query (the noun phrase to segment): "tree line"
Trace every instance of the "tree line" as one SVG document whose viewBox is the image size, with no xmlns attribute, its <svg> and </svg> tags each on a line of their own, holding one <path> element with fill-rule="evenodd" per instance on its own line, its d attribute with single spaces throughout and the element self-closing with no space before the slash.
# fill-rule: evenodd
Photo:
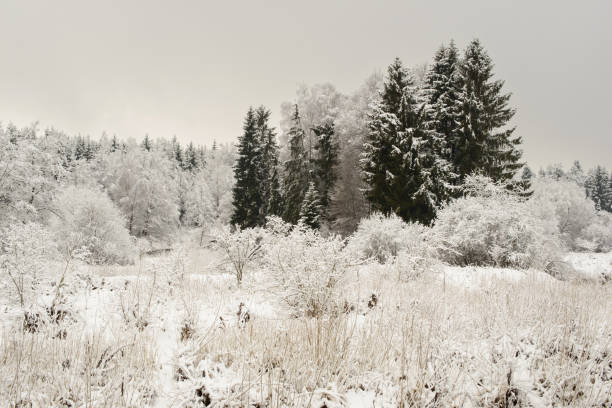
<svg viewBox="0 0 612 408">
<path fill-rule="evenodd" d="M 264 225 L 267 216 L 276 215 L 291 223 L 302 222 L 317 229 L 324 223 L 332 226 L 337 220 L 346 221 L 351 199 L 355 202 L 366 201 L 355 213 L 357 220 L 367 212 L 395 213 L 405 220 L 430 224 L 435 218 L 437 209 L 461 193 L 461 185 L 467 174 L 478 173 L 527 193 L 530 181 L 515 175 L 524 166 L 519 148 L 521 140 L 509 123 L 516 111 L 509 106 L 510 94 L 503 91 L 504 81 L 494 78 L 492 60 L 478 39 L 474 40 L 460 53 L 454 42 L 441 46 L 423 75 L 406 68 L 398 57 L 388 68 L 381 85 L 366 88 L 370 97 L 363 101 L 363 92 L 348 99 L 331 89 L 315 89 L 315 98 L 304 88 L 298 96 L 307 107 L 307 120 L 302 119 L 300 101 L 288 109 L 284 106 L 285 130 L 282 135 L 285 142 L 284 161 L 275 140 L 275 131 L 268 122 L 270 112 L 264 107 L 248 109 L 238 147 L 238 159 L 235 169 L 236 184 L 233 191 L 234 212 L 231 222 L 242 227 Z M 337 137 L 337 121 L 341 122 L 343 137 Z"/>
<path fill-rule="evenodd" d="M 550 165 L 544 169 L 540 169 L 538 173 L 542 177 L 548 177 L 557 180 L 566 180 L 571 181 L 584 188 L 585 196 L 591 199 L 594 202 L 596 211 L 603 211 L 612 212 L 612 172 L 610 172 L 603 166 L 597 165 L 585 172 L 585 171 L 580 161 L 575 161 L 568 171 L 564 170 L 562 165 L 558 164 Z M 527 166 L 523 170 L 522 177 L 527 180 L 534 178 L 534 172 Z"/>
<path fill-rule="evenodd" d="M 101 192 L 109 197 L 113 204 L 120 212 L 130 235 L 152 241 L 168 241 L 180 227 L 207 227 L 215 223 L 228 223 L 231 211 L 231 190 L 233 183 L 232 167 L 235 159 L 234 148 L 230 145 L 213 145 L 212 150 L 189 143 L 183 146 L 174 138 L 153 140 L 147 135 L 140 142 L 133 139 L 123 140 L 105 135 L 96 140 L 86 136 L 70 136 L 54 129 L 38 130 L 36 124 L 20 129 L 9 123 L 6 127 L 0 126 L 0 227 L 15 223 L 38 222 L 47 223 L 52 215 L 62 213 L 57 199 L 69 186 L 90 192 L 92 197 Z"/>
</svg>

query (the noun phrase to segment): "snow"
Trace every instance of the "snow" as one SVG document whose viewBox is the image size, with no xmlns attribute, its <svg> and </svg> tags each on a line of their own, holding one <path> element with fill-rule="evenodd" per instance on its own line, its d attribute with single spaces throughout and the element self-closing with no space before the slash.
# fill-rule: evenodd
<svg viewBox="0 0 612 408">
<path fill-rule="evenodd" d="M 549 350 L 561 347 L 588 348 L 563 320 L 556 320 L 540 330 L 542 315 L 557 319 L 555 312 L 571 305 L 572 316 L 588 316 L 580 313 L 598 313 L 600 320 L 604 310 L 594 310 L 589 296 L 581 296 L 582 305 L 562 293 L 573 294 L 566 281 L 561 283 L 542 271 L 484 267 L 462 267 L 443 265 L 413 281 L 398 281 L 396 264 L 365 263 L 349 270 L 340 295 L 354 307 L 345 319 L 315 322 L 295 317 L 275 294 L 273 276 L 264 268 L 247 269 L 241 286 L 214 251 L 184 252 L 185 274 L 181 279 L 166 269 L 176 262 L 176 254 L 144 258 L 141 273 L 136 266 L 104 270 L 94 267 L 81 267 L 80 275 L 89 277 L 69 296 L 77 327 L 85 338 L 105 338 L 121 346 L 133 338 L 148 339 L 154 358 L 149 384 L 153 392 L 149 402 L 134 406 L 170 407 L 177 406 L 203 406 L 209 397 L 212 405 L 221 404 L 231 407 L 261 403 L 270 381 L 274 395 L 282 394 L 292 396 L 283 406 L 390 408 L 398 405 L 397 397 L 411 389 L 419 403 L 432 400 L 437 393 L 421 387 L 426 383 L 448 387 L 448 392 L 469 395 L 462 406 L 478 406 L 476 401 L 492 401 L 508 387 L 514 387 L 533 408 L 550 407 L 554 392 L 537 382 L 540 375 L 555 381 L 556 360 Z M 353 366 L 341 364 L 338 373 L 324 372 L 331 380 L 318 380 L 317 367 L 328 367 L 309 355 L 319 329 L 332 340 L 326 347 L 336 347 Z M 611 270 L 612 254 L 572 253 L 565 259 L 586 276 L 596 276 L 602 269 Z M 514 299 L 530 299 L 534 305 L 546 305 L 545 300 L 528 291 L 531 286 L 561 293 L 547 315 Z M 145 314 L 148 325 L 141 331 L 133 329 L 134 322 L 126 323 L 122 307 Z M 7 330 L 12 325 L 8 315 L 16 310 L 3 303 L 0 309 L 0 328 Z M 605 338 L 609 333 L 605 320 L 584 323 Z M 407 351 L 403 354 L 400 339 L 405 330 L 415 331 Z M 581 374 L 582 366 L 568 362 L 567 375 Z M 241 322 L 237 311 L 241 303 L 249 314 L 249 322 Z M 609 345 L 595 342 L 589 353 L 602 353 Z M 185 339 L 181 338 L 182 328 L 188 322 L 194 333 Z M 139 388 L 130 395 L 145 401 L 146 388 Z M 599 380 L 593 385 L 606 393 L 610 384 Z M 153 294 L 150 310 L 146 314 L 143 307 L 149 293 Z M 372 294 L 378 295 L 378 304 L 368 306 Z M 562 333 L 569 345 L 558 343 L 558 333 Z M 264 365 L 277 358 L 279 367 Z M 0 349 L 5 346 L 6 337 L 0 336 Z M 421 367 L 419 358 L 427 358 L 428 364 Z M 335 356 L 323 354 L 325 364 Z M 428 349 L 420 350 L 419 342 L 426 342 Z M 598 284 L 592 290 L 607 290 Z M 282 381 L 284 369 L 289 377 Z"/>
<path fill-rule="evenodd" d="M 442 272 L 437 276 L 441 283 L 472 290 L 482 289 L 484 287 L 488 287 L 495 283 L 500 281 L 512 283 L 518 283 L 522 281 L 532 281 L 551 282 L 555 280 L 549 275 L 543 272 L 536 270 L 521 270 L 504 268 L 486 267 L 467 267 L 445 266 Z"/>
<path fill-rule="evenodd" d="M 603 275 L 612 278 L 612 252 L 604 253 L 582 253 L 574 252 L 567 255 L 564 260 L 574 268 L 578 273 L 586 278 L 591 279 L 599 280 Z"/>
</svg>

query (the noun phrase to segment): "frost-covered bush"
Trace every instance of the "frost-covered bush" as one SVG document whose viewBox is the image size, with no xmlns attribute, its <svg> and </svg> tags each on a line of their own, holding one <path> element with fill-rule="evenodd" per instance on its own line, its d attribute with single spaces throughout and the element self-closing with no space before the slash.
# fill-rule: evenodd
<svg viewBox="0 0 612 408">
<path fill-rule="evenodd" d="M 612 250 L 612 214 L 602 211 L 595 216 L 592 223 L 586 228 L 582 234 L 582 238 L 576 241 L 577 246 L 581 249 L 596 252 L 608 252 Z"/>
<path fill-rule="evenodd" d="M 584 189 L 573 182 L 545 177 L 536 179 L 532 182 L 533 194 L 529 201 L 534 214 L 544 220 L 555 217 L 558 231 L 564 244 L 571 250 L 581 249 L 586 239 L 587 229 L 596 221 L 596 213 L 594 203 L 585 196 Z"/>
<path fill-rule="evenodd" d="M 213 245 L 224 252 L 227 261 L 232 265 L 237 281 L 238 285 L 241 284 L 246 267 L 253 262 L 260 256 L 263 233 L 260 228 L 248 228 L 241 230 L 237 229 L 234 233 L 230 230 L 229 225 L 215 229 L 212 233 L 214 240 Z"/>
<path fill-rule="evenodd" d="M 49 261 L 56 255 L 54 251 L 50 234 L 40 224 L 29 223 L 25 224 L 13 224 L 0 231 L 0 288 L 3 293 L 23 308 L 30 309 L 35 303 L 38 296 L 37 291 L 48 272 Z"/>
<path fill-rule="evenodd" d="M 178 203 L 179 187 L 184 181 L 173 172 L 174 165 L 164 153 L 159 151 L 149 151 L 137 148 L 131 148 L 127 153 L 123 151 L 115 151 L 103 157 L 100 164 L 100 180 L 111 198 L 123 214 L 126 220 L 126 226 L 131 236 L 142 237 L 159 241 L 168 241 L 176 231 L 179 224 L 179 207 Z"/>
<path fill-rule="evenodd" d="M 283 300 L 297 313 L 312 317 L 318 317 L 338 310 L 339 302 L 338 292 L 349 264 L 350 255 L 343 250 L 345 244 L 344 240 L 337 236 L 322 237 L 319 232 L 302 225 L 292 227 L 277 219 L 272 219 L 268 224 L 264 241 L 264 260 L 266 270 L 270 271 L 274 277 L 276 289 Z"/>
<path fill-rule="evenodd" d="M 422 256 L 428 256 L 432 251 L 433 245 L 430 241 L 432 237 L 429 233 L 429 228 L 417 223 L 405 223 L 401 218 L 394 214 L 387 216 L 379 213 L 375 213 L 366 218 L 362 219 L 356 231 L 349 239 L 347 250 L 360 259 L 374 259 L 381 263 L 385 262 L 395 257 L 401 252 L 405 252 L 409 254 L 418 254 Z"/>
<path fill-rule="evenodd" d="M 465 196 L 450 203 L 440 210 L 433 231 L 443 245 L 440 253 L 443 259 L 453 264 L 462 265 L 488 265 L 523 268 L 536 267 L 545 267 L 550 261 L 559 258 L 560 243 L 556 233 L 555 218 L 543 219 L 533 215 L 531 206 L 518 196 L 510 192 L 504 186 L 494 183 L 484 176 L 468 176 L 465 183 Z"/>
<path fill-rule="evenodd" d="M 85 261 L 97 264 L 118 263 L 126 263 L 130 261 L 135 250 L 125 225 L 125 221 L 119 210 L 105 193 L 85 188 L 67 187 L 59 194 L 54 203 L 57 210 L 57 216 L 52 219 L 50 225 L 55 236 L 60 250 L 68 257 L 74 256 L 75 252 L 80 252 Z"/>
</svg>

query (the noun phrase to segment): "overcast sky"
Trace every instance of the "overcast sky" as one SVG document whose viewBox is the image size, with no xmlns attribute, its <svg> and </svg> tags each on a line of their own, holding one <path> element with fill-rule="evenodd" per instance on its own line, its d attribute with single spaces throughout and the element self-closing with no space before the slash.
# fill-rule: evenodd
<svg viewBox="0 0 612 408">
<path fill-rule="evenodd" d="M 506 80 L 506 90 L 513 93 L 512 104 L 519 110 L 514 121 L 524 139 L 525 158 L 534 169 L 552 162 L 570 163 L 577 158 L 589 166 L 599 162 L 612 168 L 612 0 L 558 1 L 409 1 L 310 0 L 306 1 L 158 1 L 150 0 L 48 1 L 0 0 L 0 121 L 24 126 L 38 119 L 42 127 L 53 126 L 71 134 L 80 133 L 98 137 L 102 132 L 140 139 L 148 132 L 152 137 L 177 135 L 180 140 L 211 144 L 213 139 L 235 142 L 248 106 L 263 104 L 272 109 L 278 122 L 281 102 L 293 99 L 297 85 L 330 82 L 347 94 L 357 88 L 368 75 L 387 66 L 398 55 L 408 66 L 427 62 L 440 44 L 453 38 L 461 49 L 474 37 L 479 37 L 495 62 L 497 77 Z"/>
</svg>

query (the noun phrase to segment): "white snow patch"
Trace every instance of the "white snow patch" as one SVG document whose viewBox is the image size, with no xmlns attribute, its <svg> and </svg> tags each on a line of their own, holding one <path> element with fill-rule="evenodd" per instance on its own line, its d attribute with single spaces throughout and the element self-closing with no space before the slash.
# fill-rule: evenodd
<svg viewBox="0 0 612 408">
<path fill-rule="evenodd" d="M 576 252 L 567 254 L 564 260 L 572 266 L 578 273 L 587 278 L 592 279 L 600 279 L 604 275 L 612 278 L 612 252 L 606 253 L 574 253 Z"/>
</svg>

